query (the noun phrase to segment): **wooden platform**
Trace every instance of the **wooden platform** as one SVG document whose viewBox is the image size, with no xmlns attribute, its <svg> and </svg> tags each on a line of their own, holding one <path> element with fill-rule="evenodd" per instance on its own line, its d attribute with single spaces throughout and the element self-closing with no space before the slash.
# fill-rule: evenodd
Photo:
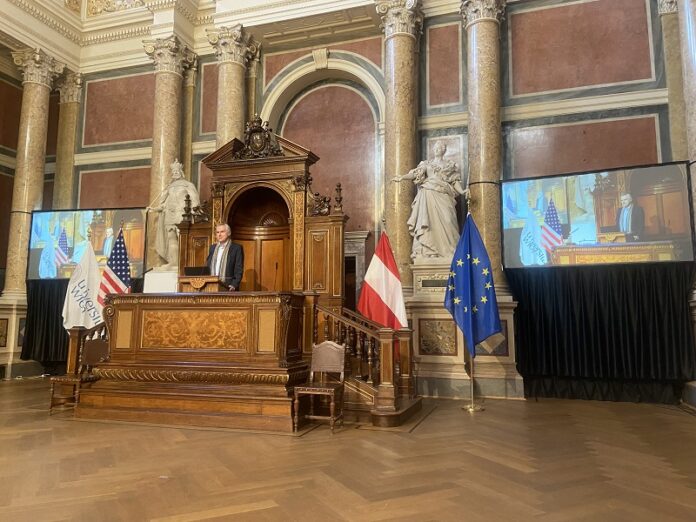
<svg viewBox="0 0 696 522">
<path fill-rule="evenodd" d="M 398 428 L 347 425 L 332 436 L 325 424 L 301 436 L 206 428 L 172 428 L 129 423 L 72 420 L 70 413 L 47 416 L 49 382 L 42 380 L 0 382 L 0 521 L 120 520 L 190 521 L 194 520 L 481 521 L 505 520 L 532 521 L 693 520 L 696 508 L 696 415 L 677 407 L 636 404 L 554 400 L 532 401 L 486 401 L 486 411 L 473 417 L 461 410 L 462 402 L 427 400 L 422 411 L 429 414 Z"/>
</svg>

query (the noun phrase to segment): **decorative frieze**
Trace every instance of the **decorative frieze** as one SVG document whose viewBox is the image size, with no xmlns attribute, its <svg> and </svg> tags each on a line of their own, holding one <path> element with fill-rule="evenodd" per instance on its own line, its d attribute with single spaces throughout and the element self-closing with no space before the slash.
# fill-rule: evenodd
<svg viewBox="0 0 696 522">
<path fill-rule="evenodd" d="M 146 54 L 154 61 L 156 73 L 165 72 L 169 72 L 181 75 L 183 74 L 183 70 L 191 66 L 194 62 L 196 55 L 191 49 L 181 43 L 177 36 L 171 36 L 163 39 L 147 40 L 143 42 Z"/>
<path fill-rule="evenodd" d="M 465 27 L 482 20 L 491 20 L 500 23 L 503 18 L 506 5 L 506 0 L 463 0 L 461 4 L 461 14 L 463 16 Z"/>
<path fill-rule="evenodd" d="M 81 0 L 64 0 L 64 3 L 65 7 L 72 11 L 76 13 L 80 13 L 81 4 Z"/>
<path fill-rule="evenodd" d="M 63 71 L 66 64 L 59 62 L 38 48 L 36 49 L 26 49 L 21 51 L 17 51 L 12 53 L 14 63 L 21 68 L 23 79 L 23 83 L 36 83 L 47 86 L 50 90 L 53 86 L 53 82 Z"/>
<path fill-rule="evenodd" d="M 675 13 L 678 11 L 677 0 L 658 0 L 658 8 L 659 14 L 664 14 Z"/>
<path fill-rule="evenodd" d="M 381 17 L 382 23 L 381 27 L 384 33 L 387 38 L 399 34 L 403 34 L 418 38 L 422 31 L 423 21 L 424 17 L 420 7 L 420 0 L 378 0 L 376 7 L 377 12 Z"/>
<path fill-rule="evenodd" d="M 81 101 L 82 85 L 82 74 L 67 70 L 65 74 L 56 81 L 56 87 L 60 94 L 60 103 L 78 103 Z"/>
<path fill-rule="evenodd" d="M 144 0 L 88 0 L 87 11 L 88 16 L 95 16 L 103 13 L 104 12 L 114 12 L 144 6 Z M 66 0 L 66 4 L 69 1 L 79 1 L 77 0 Z"/>
<path fill-rule="evenodd" d="M 231 27 L 224 27 L 208 30 L 208 40 L 213 47 L 219 63 L 229 62 L 241 64 L 245 67 L 259 53 L 259 44 L 255 42 L 249 33 L 244 30 L 242 24 Z"/>
</svg>

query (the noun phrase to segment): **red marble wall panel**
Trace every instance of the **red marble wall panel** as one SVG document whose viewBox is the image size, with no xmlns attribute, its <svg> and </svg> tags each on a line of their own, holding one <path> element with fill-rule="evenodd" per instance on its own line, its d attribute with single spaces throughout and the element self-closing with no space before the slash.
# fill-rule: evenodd
<svg viewBox="0 0 696 522">
<path fill-rule="evenodd" d="M 264 87 L 268 85 L 273 78 L 287 65 L 296 60 L 308 54 L 311 54 L 311 50 L 306 49 L 304 50 L 270 55 L 264 56 Z"/>
<path fill-rule="evenodd" d="M 21 87 L 0 80 L 0 146 L 13 150 L 17 148 L 22 96 L 22 91 Z"/>
<path fill-rule="evenodd" d="M 59 104 L 60 98 L 58 93 L 51 95 L 49 102 L 49 114 L 47 135 L 46 152 L 46 156 L 55 156 L 56 152 L 58 128 L 59 112 Z"/>
<path fill-rule="evenodd" d="M 286 120 L 282 136 L 311 150 L 320 157 L 320 161 L 312 167 L 313 189 L 325 195 L 333 196 L 336 183 L 342 183 L 344 199 L 344 212 L 350 216 L 346 230 L 374 230 L 375 170 L 375 123 L 373 114 L 366 101 L 356 91 L 340 86 L 326 86 L 310 92 L 293 107 Z"/>
<path fill-rule="evenodd" d="M 577 124 L 516 129 L 511 133 L 512 177 L 522 178 L 644 164 L 658 163 L 656 123 L 656 119 L 651 116 L 619 120 L 591 122 Z"/>
<path fill-rule="evenodd" d="M 652 77 L 649 24 L 645 0 L 596 0 L 513 14 L 510 17 L 512 52 L 512 83 L 513 95 L 519 95 L 558 90 L 647 79 Z"/>
<path fill-rule="evenodd" d="M 211 190 L 210 184 L 212 177 L 212 171 L 205 166 L 201 161 L 199 164 L 199 193 L 201 202 L 210 200 L 210 196 Z"/>
<path fill-rule="evenodd" d="M 9 233 L 11 204 L 13 189 L 13 177 L 0 172 L 0 268 L 5 268 Z"/>
<path fill-rule="evenodd" d="M 203 134 L 216 132 L 217 118 L 218 73 L 217 62 L 205 64 L 202 69 L 202 87 L 200 132 Z"/>
<path fill-rule="evenodd" d="M 144 167 L 82 172 L 80 181 L 79 208 L 110 208 L 143 207 L 147 206 L 149 202 L 149 185 L 151 167 Z"/>
<path fill-rule="evenodd" d="M 139 75 L 114 78 L 87 82 L 83 144 L 87 146 L 139 140 L 147 140 L 152 139 L 155 79 L 153 72 Z"/>
<path fill-rule="evenodd" d="M 369 39 L 335 45 L 329 47 L 329 50 L 343 50 L 355 53 L 369 60 L 382 69 L 382 37 L 377 37 Z"/>
<path fill-rule="evenodd" d="M 461 43 L 459 30 L 460 23 L 428 28 L 428 105 L 442 105 L 452 103 L 459 103 L 461 99 L 461 57 L 460 53 Z"/>
</svg>

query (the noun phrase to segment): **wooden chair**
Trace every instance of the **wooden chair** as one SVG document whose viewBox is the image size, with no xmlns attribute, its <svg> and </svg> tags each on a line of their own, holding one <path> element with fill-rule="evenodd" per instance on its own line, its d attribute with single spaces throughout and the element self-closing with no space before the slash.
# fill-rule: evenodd
<svg viewBox="0 0 696 522">
<path fill-rule="evenodd" d="M 334 431 L 336 420 L 343 424 L 343 409 L 345 362 L 345 345 L 341 345 L 331 341 L 325 341 L 320 344 L 313 345 L 310 375 L 308 384 L 294 387 L 294 430 L 297 431 L 300 419 L 300 397 L 309 396 L 310 406 L 308 415 L 303 415 L 302 418 L 321 420 L 329 420 L 332 435 Z M 329 415 L 314 415 L 314 396 L 326 396 L 330 399 Z M 338 375 L 338 380 L 329 380 L 330 374 Z"/>
<path fill-rule="evenodd" d="M 92 367 L 100 362 L 108 360 L 109 352 L 108 340 L 104 338 L 106 333 L 106 328 L 99 328 L 92 333 L 92 338 L 81 338 L 79 359 L 80 365 L 76 374 L 68 374 L 51 378 L 51 396 L 49 414 L 52 414 L 55 406 L 75 406 L 79 403 L 80 388 L 82 384 L 94 382 L 99 378 L 92 373 Z"/>
</svg>

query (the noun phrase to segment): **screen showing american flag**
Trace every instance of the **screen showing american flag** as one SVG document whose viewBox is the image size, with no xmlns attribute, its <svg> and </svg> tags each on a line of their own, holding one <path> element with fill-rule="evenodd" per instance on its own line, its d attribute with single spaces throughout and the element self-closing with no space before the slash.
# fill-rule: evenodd
<svg viewBox="0 0 696 522">
<path fill-rule="evenodd" d="M 116 294 L 128 293 L 130 290 L 131 280 L 129 259 L 123 236 L 123 229 L 121 229 L 112 250 L 106 266 L 102 273 L 102 277 L 98 295 L 98 300 L 101 305 L 104 305 L 104 300 L 107 294 L 113 293 Z"/>
</svg>

